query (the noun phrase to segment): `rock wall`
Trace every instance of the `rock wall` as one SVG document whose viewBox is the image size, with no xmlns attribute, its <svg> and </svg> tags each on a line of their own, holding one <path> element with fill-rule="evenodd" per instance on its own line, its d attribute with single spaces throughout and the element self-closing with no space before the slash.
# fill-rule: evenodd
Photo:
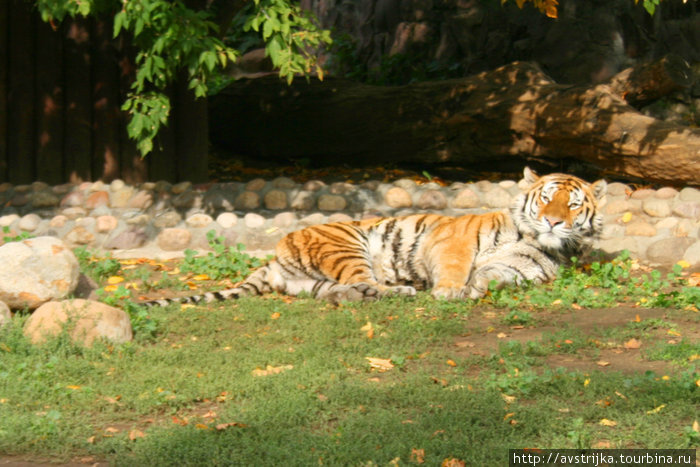
<svg viewBox="0 0 700 467">
<path fill-rule="evenodd" d="M 361 66 L 378 71 L 387 57 L 403 54 L 429 67 L 445 70 L 453 76 L 465 76 L 497 67 L 516 60 L 536 60 L 557 82 L 578 84 L 604 81 L 636 60 L 655 58 L 673 52 L 692 62 L 700 61 L 700 15 L 695 15 L 696 1 L 668 0 L 661 2 L 653 18 L 634 0 L 561 0 L 557 19 L 547 18 L 528 3 L 521 11 L 512 0 L 501 7 L 500 1 L 478 0 L 363 0 L 351 2 L 336 0 L 302 0 L 302 6 L 316 14 L 324 27 L 333 29 L 335 38 L 352 42 L 352 64 L 340 56 L 333 59 L 340 71 L 351 72 L 349 68 Z M 397 81 L 410 80 L 411 76 L 396 76 Z"/>
</svg>

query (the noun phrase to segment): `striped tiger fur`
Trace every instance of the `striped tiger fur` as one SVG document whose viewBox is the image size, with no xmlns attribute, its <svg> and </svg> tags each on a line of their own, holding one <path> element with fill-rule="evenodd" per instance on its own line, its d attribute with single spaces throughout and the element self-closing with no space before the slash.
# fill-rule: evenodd
<svg viewBox="0 0 700 467">
<path fill-rule="evenodd" d="M 524 179 L 531 186 L 516 198 L 509 211 L 451 217 L 434 214 L 422 214 L 316 225 L 290 233 L 277 244 L 275 258 L 255 272 L 235 288 L 188 297 L 156 300 L 142 303 L 149 306 L 231 299 L 246 295 L 259 295 L 274 291 L 295 296 L 303 292 L 334 302 L 372 299 L 388 294 L 414 295 L 417 289 L 432 289 L 433 297 L 446 299 L 477 298 L 484 296 L 492 279 L 502 285 L 527 281 L 538 283 L 552 280 L 561 265 L 590 245 L 603 226 L 597 203 L 604 195 L 607 186 L 603 179 L 591 184 L 568 174 L 552 174 L 539 177 L 528 168 L 524 169 Z"/>
</svg>

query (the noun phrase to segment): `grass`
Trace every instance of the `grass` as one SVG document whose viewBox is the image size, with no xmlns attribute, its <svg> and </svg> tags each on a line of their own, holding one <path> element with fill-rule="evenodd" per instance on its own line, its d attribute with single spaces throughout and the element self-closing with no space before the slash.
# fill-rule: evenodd
<svg viewBox="0 0 700 467">
<path fill-rule="evenodd" d="M 104 282 L 117 273 L 128 280 L 104 292 L 106 300 L 128 309 L 139 318 L 136 341 L 119 347 L 103 342 L 88 350 L 73 344 L 65 334 L 41 346 L 32 346 L 21 332 L 25 316 L 16 316 L 11 325 L 0 330 L 0 453 L 27 459 L 72 459 L 88 457 L 118 465 L 385 465 L 393 463 L 439 465 L 446 459 L 458 459 L 469 465 L 504 465 L 509 448 L 535 447 L 550 448 L 698 448 L 700 439 L 693 424 L 700 398 L 700 373 L 697 366 L 698 313 L 690 309 L 644 308 L 631 296 L 624 310 L 538 306 L 523 297 L 556 289 L 556 285 L 509 292 L 510 306 L 496 307 L 494 295 L 479 303 L 436 301 L 424 292 L 413 298 L 391 297 L 376 302 L 333 305 L 311 299 L 268 296 L 199 306 L 144 310 L 132 304 L 133 296 L 144 291 L 123 285 L 132 279 L 155 280 L 122 267 L 100 275 Z M 372 368 L 366 356 L 385 360 L 387 371 Z M 656 290 L 667 295 L 684 287 L 671 282 Z M 624 344 L 632 338 L 642 341 L 642 349 L 628 350 Z M 161 267 L 152 265 L 155 278 L 165 273 Z M 592 280 L 572 273 L 569 281 Z M 602 420 L 614 421 L 614 426 L 601 425 Z M 613 363 L 601 366 L 602 358 Z"/>
</svg>

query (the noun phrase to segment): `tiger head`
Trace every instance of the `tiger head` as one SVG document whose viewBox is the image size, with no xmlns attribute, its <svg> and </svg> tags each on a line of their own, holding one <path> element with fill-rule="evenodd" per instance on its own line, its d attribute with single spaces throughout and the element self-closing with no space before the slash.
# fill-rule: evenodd
<svg viewBox="0 0 700 467">
<path fill-rule="evenodd" d="M 544 247 L 549 250 L 571 253 L 578 252 L 602 231 L 602 216 L 598 211 L 598 205 L 605 194 L 607 185 L 603 179 L 590 184 L 575 176 L 556 173 L 540 177 L 527 167 L 524 170 L 524 180 L 531 185 L 527 190 L 516 198 L 512 211 L 514 222 L 522 234 L 532 236 Z"/>
</svg>

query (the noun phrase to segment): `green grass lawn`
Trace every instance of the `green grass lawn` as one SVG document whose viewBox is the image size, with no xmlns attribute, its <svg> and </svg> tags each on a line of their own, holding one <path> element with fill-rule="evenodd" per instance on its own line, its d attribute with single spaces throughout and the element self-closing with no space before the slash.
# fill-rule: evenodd
<svg viewBox="0 0 700 467">
<path fill-rule="evenodd" d="M 143 312 L 134 343 L 118 346 L 102 343 L 89 350 L 74 346 L 65 335 L 40 346 L 32 346 L 22 334 L 23 316 L 14 317 L 13 324 L 0 330 L 0 453 L 17 459 L 106 462 L 117 465 L 337 465 L 440 464 L 450 458 L 471 465 L 506 465 L 508 448 L 699 448 L 700 439 L 695 422 L 700 404 L 700 315 L 687 301 L 689 292 L 666 307 L 641 308 L 637 296 L 602 309 L 582 307 L 555 283 L 548 288 L 563 298 L 560 303 L 544 305 L 544 288 L 499 292 L 478 303 L 436 301 L 423 292 L 415 298 L 386 298 L 376 302 L 343 304 L 337 307 L 311 299 L 270 296 L 191 307 L 172 306 Z"/>
</svg>

